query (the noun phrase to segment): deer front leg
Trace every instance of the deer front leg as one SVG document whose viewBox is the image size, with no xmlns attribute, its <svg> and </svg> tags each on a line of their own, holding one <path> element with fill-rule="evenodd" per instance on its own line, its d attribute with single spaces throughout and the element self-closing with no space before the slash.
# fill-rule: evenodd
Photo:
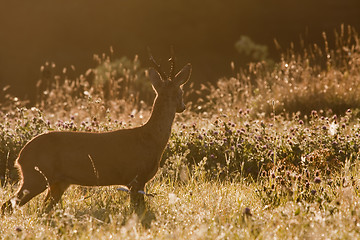
<svg viewBox="0 0 360 240">
<path fill-rule="evenodd" d="M 139 182 L 138 180 L 138 176 L 137 176 L 128 184 L 128 188 L 130 189 L 130 204 L 131 208 L 135 210 L 135 212 L 139 215 L 143 214 L 145 211 L 145 203 L 144 194 L 140 193 L 143 192 L 144 192 L 145 183 Z"/>
<path fill-rule="evenodd" d="M 132 188 L 130 191 L 130 205 L 132 209 L 134 209 L 137 214 L 140 215 L 144 212 L 146 207 L 145 208 L 145 203 L 144 194 L 139 193 L 140 190 Z"/>
</svg>

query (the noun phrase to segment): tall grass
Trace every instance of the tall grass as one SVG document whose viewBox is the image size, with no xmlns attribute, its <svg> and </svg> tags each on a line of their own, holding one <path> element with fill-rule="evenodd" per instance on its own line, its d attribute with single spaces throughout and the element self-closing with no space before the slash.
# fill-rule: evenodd
<svg viewBox="0 0 360 240">
<path fill-rule="evenodd" d="M 61 118 L 76 115 L 83 119 L 87 117 L 92 117 L 97 116 L 98 119 L 104 119 L 104 117 L 110 115 L 118 117 L 125 113 L 136 113 L 141 110 L 149 111 L 149 106 L 151 106 L 154 93 L 149 82 L 146 77 L 146 73 L 145 69 L 141 67 L 137 56 L 132 60 L 124 58 L 112 60 L 112 48 L 110 48 L 110 54 L 94 55 L 97 65 L 95 68 L 90 68 L 83 74 L 73 79 L 69 77 L 67 68 L 63 70 L 61 75 L 55 75 L 57 65 L 48 63 L 41 67 L 42 73 L 42 77 L 37 85 L 38 95 L 36 106 L 44 111 L 54 114 L 54 118 Z"/>
<path fill-rule="evenodd" d="M 334 35 L 331 39 L 334 44 L 330 46 L 327 33 L 323 33 L 324 42 L 320 44 L 314 44 L 307 46 L 303 46 L 303 53 L 295 52 L 293 43 L 287 51 L 281 54 L 281 61 L 274 64 L 267 62 L 250 63 L 248 69 L 241 69 L 233 77 L 220 79 L 216 86 L 207 86 L 203 85 L 203 89 L 208 95 L 202 100 L 207 102 L 208 108 L 227 109 L 233 107 L 252 109 L 255 114 L 264 113 L 269 114 L 273 112 L 274 108 L 276 113 L 295 113 L 299 112 L 303 115 L 309 115 L 312 110 L 326 110 L 331 109 L 334 113 L 341 114 L 350 108 L 359 108 L 360 104 L 359 92 L 360 88 L 360 45 L 358 32 L 353 28 L 342 25 L 339 30 L 334 30 Z"/>
<path fill-rule="evenodd" d="M 42 206 L 42 195 L 36 198 L 22 208 L 16 210 L 12 216 L 3 216 L 0 230 L 3 239 L 19 238 L 30 239 L 34 238 L 41 239 L 86 239 L 90 238 L 103 239 L 223 239 L 290 239 L 294 238 L 309 239 L 332 239 L 336 238 L 355 239 L 359 238 L 359 209 L 358 183 L 359 173 L 358 168 L 349 169 L 345 168 L 338 174 L 332 175 L 330 183 L 324 179 L 320 182 L 312 181 L 307 189 L 297 180 L 298 176 L 290 176 L 291 180 L 286 180 L 286 185 L 281 184 L 270 175 L 268 179 L 264 177 L 260 182 L 216 181 L 209 181 L 205 179 L 191 177 L 187 183 L 182 183 L 168 179 L 161 180 L 157 178 L 148 185 L 149 190 L 157 194 L 155 198 L 148 199 L 147 212 L 144 216 L 133 215 L 129 209 L 129 198 L 125 193 L 116 191 L 114 187 L 91 188 L 71 187 L 65 194 L 62 201 L 50 216 L 42 215 L 39 211 Z M 5 200 L 10 194 L 12 190 L 8 187 L 1 190 L 0 201 Z M 193 177 L 198 174 L 193 171 Z"/>
</svg>

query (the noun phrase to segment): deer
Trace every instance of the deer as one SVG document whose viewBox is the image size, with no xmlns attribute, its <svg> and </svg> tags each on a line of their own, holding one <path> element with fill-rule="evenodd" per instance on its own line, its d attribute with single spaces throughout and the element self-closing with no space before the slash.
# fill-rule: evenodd
<svg viewBox="0 0 360 240">
<path fill-rule="evenodd" d="M 14 166 L 18 169 L 20 179 L 18 188 L 14 195 L 2 205 L 1 210 L 2 214 L 13 212 L 14 207 L 21 207 L 39 194 L 47 190 L 44 200 L 43 212 L 50 212 L 59 201 L 70 185 L 91 186 L 110 186 L 115 185 L 126 186 L 130 196 L 130 205 L 137 209 L 146 207 L 144 196 L 149 195 L 144 190 L 147 183 L 154 178 L 160 166 L 160 161 L 171 134 L 172 127 L 176 113 L 181 113 L 185 110 L 183 85 L 187 83 L 191 75 L 192 67 L 189 62 L 175 75 L 175 59 L 173 51 L 169 60 L 170 66 L 169 75 L 163 71 L 161 65 L 157 63 L 149 51 L 149 58 L 153 66 L 148 69 L 148 77 L 156 94 L 150 116 L 146 123 L 138 127 L 98 133 L 88 132 L 52 131 L 38 135 L 28 142 L 21 150 Z"/>
</svg>

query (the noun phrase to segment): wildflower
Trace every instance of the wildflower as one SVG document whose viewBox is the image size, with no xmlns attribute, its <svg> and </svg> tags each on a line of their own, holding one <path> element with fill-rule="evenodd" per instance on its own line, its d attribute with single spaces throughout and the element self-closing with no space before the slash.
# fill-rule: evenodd
<svg viewBox="0 0 360 240">
<path fill-rule="evenodd" d="M 281 178 L 280 180 L 280 184 L 284 186 L 286 182 L 285 181 L 285 180 Z"/>
<path fill-rule="evenodd" d="M 302 125 L 304 124 L 303 120 L 299 120 L 299 124 Z"/>
<path fill-rule="evenodd" d="M 320 177 L 315 177 L 314 182 L 318 184 L 322 182 L 321 181 Z"/>
<path fill-rule="evenodd" d="M 317 111 L 313 110 L 311 113 L 312 117 L 317 118 L 318 116 Z"/>
</svg>

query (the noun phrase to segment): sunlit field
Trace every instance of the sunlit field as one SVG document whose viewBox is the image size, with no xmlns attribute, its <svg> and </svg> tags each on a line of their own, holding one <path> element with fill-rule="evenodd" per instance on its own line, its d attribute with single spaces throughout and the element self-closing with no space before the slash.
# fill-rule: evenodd
<svg viewBox="0 0 360 240">
<path fill-rule="evenodd" d="M 246 69 L 232 65 L 234 75 L 218 80 L 216 87 L 207 83 L 197 87 L 190 82 L 184 87 L 188 110 L 176 116 L 169 142 L 164 152 L 160 169 L 153 180 L 146 185 L 146 191 L 155 195 L 146 197 L 146 211 L 141 214 L 134 213 L 129 204 L 129 195 L 117 186 L 92 188 L 75 186 L 69 188 L 53 211 L 48 214 L 42 212 L 44 194 L 36 197 L 23 207 L 15 209 L 13 215 L 5 214 L 0 220 L 0 237 L 6 239 L 249 239 L 360 239 L 360 111 L 360 45 L 358 33 L 352 27 L 342 26 L 334 33 L 323 33 L 324 42 L 303 47 L 303 52 L 296 52 L 290 48 L 282 54 L 281 60 L 250 63 Z M 8 94 L 6 88 L 1 90 L 4 97 L 0 106 L 0 175 L 1 179 L 0 204 L 8 200 L 17 189 L 17 172 L 12 165 L 25 143 L 39 134 L 53 130 L 70 131 L 103 132 L 139 126 L 145 123 L 150 115 L 154 93 L 148 80 L 147 69 L 136 56 L 132 59 L 112 59 L 111 48 L 109 53 L 96 57 L 99 65 L 75 79 L 68 79 L 65 68 L 60 76 L 52 74 L 56 66 L 49 63 L 42 66 L 43 77 L 37 84 L 37 103 L 31 104 Z"/>
</svg>

